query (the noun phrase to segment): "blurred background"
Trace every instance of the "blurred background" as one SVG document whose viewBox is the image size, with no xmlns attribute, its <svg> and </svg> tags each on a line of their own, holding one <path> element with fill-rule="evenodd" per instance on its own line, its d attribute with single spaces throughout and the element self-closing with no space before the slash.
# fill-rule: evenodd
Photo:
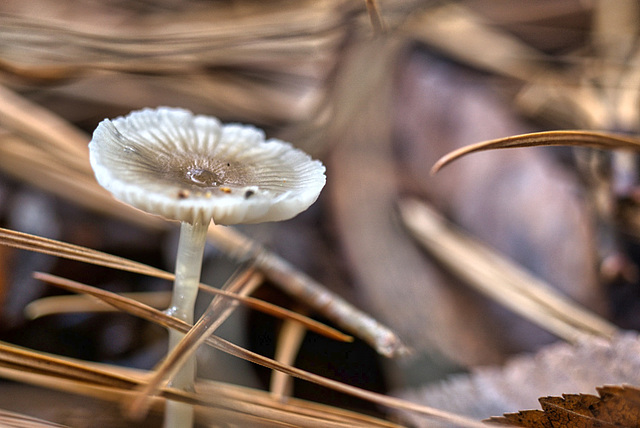
<svg viewBox="0 0 640 428">
<path fill-rule="evenodd" d="M 460 227 L 463 232 L 498 251 L 579 304 L 626 330 L 638 328 L 637 221 L 637 160 L 634 154 L 545 147 L 476 153 L 431 176 L 430 169 L 440 156 L 467 144 L 529 132 L 557 129 L 605 130 L 635 135 L 638 125 L 637 2 L 562 0 L 515 2 L 503 0 L 258 1 L 174 0 L 34 0 L 29 2 L 5 0 L 0 7 L 0 226 L 104 251 L 171 271 L 178 230 L 171 224 L 131 213 L 97 188 L 88 165 L 87 143 L 98 122 L 144 107 L 177 106 L 232 122 L 250 123 L 309 152 L 327 165 L 327 185 L 315 206 L 288 222 L 240 227 L 241 231 L 336 293 L 390 327 L 413 351 L 410 357 L 387 359 L 363 342 L 338 344 L 309 332 L 295 361 L 298 367 L 374 391 L 398 394 L 481 366 L 502 364 L 516 354 L 535 352 L 559 338 L 470 287 L 419 245 L 398 216 L 398 205 L 408 198 L 421 199 Z M 151 370 L 167 350 L 164 329 L 118 312 L 50 315 L 33 320 L 25 315 L 25 306 L 37 299 L 63 293 L 30 277 L 36 269 L 118 292 L 169 290 L 170 282 L 0 246 L 0 338 L 15 345 L 82 359 Z M 8 382 L 0 384 L 0 406 L 72 425 L 90 411 L 104 419 L 104 426 L 121 426 L 115 407 Z M 281 322 L 242 308 L 219 331 L 219 335 L 272 358 Z M 202 377 L 266 389 L 270 372 L 215 351 L 203 350 L 199 355 Z M 303 382 L 295 382 L 294 396 L 384 416 L 385 410 Z M 205 254 L 203 282 L 221 286 L 238 264 L 213 244 Z M 331 322 L 267 282 L 256 296 Z M 51 399 L 51 405 L 33 409 L 33 394 Z"/>
</svg>

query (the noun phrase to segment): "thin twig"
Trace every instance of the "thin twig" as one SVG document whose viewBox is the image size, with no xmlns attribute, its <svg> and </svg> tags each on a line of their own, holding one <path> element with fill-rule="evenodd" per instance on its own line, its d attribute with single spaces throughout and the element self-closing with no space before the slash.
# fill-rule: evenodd
<svg viewBox="0 0 640 428">
<path fill-rule="evenodd" d="M 394 332 L 364 312 L 358 309 L 305 274 L 297 270 L 281 257 L 239 233 L 235 229 L 223 227 L 210 227 L 208 236 L 213 243 L 228 254 L 242 261 L 250 261 L 259 269 L 277 286 L 283 291 L 315 310 L 348 332 L 353 334 L 370 344 L 379 353 L 387 357 L 398 357 L 411 353 Z"/>
</svg>

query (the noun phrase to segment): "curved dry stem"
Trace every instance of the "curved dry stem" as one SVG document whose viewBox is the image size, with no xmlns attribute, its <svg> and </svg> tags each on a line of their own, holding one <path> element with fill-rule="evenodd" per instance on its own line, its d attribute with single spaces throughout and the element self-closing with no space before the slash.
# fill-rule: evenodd
<svg viewBox="0 0 640 428">
<path fill-rule="evenodd" d="M 431 169 L 431 175 L 435 174 L 446 165 L 466 155 L 471 153 L 495 149 L 516 148 L 539 146 L 577 146 L 608 150 L 617 149 L 623 149 L 640 150 L 640 138 L 626 135 L 594 131 L 570 130 L 568 131 L 549 131 L 524 134 L 472 144 L 455 150 L 440 158 Z"/>
</svg>

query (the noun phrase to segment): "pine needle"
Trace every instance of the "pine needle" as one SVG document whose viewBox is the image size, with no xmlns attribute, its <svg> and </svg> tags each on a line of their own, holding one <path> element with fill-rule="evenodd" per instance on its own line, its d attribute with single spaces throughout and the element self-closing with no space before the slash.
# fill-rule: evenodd
<svg viewBox="0 0 640 428">
<path fill-rule="evenodd" d="M 31 302 L 24 309 L 25 314 L 31 321 L 42 317 L 58 314 L 64 314 L 84 312 L 112 312 L 116 310 L 113 307 L 101 301 L 82 295 L 66 295 L 64 296 L 54 296 L 38 299 Z M 171 296 L 171 292 L 167 291 L 161 291 L 159 292 L 144 292 L 122 293 L 123 297 L 138 301 L 156 308 L 165 308 L 170 304 Z"/>
<path fill-rule="evenodd" d="M 140 263 L 87 248 L 63 242 L 2 228 L 0 228 L 0 245 L 5 245 L 16 248 L 32 251 L 83 262 L 169 280 L 174 280 L 174 274 Z M 326 325 L 286 309 L 261 300 L 220 290 L 205 284 L 200 284 L 200 288 L 206 292 L 238 301 L 251 308 L 284 319 L 291 319 L 302 323 L 310 330 L 335 340 L 351 342 L 353 337 L 344 334 Z"/>
<path fill-rule="evenodd" d="M 481 427 L 485 425 L 459 415 L 453 414 L 429 407 L 409 402 L 369 391 L 327 378 L 284 364 L 242 348 L 214 335 L 207 337 L 205 343 L 224 352 L 253 363 L 261 365 L 273 370 L 281 371 L 295 377 L 347 394 L 387 407 L 405 410 L 444 420 L 462 427 Z M 33 275 L 39 279 L 71 291 L 85 293 L 101 299 L 123 311 L 142 318 L 168 328 L 172 328 L 187 334 L 191 326 L 183 321 L 169 316 L 162 312 L 112 293 L 52 275 L 43 273 L 37 273 Z"/>
<path fill-rule="evenodd" d="M 140 389 L 138 396 L 129 406 L 131 414 L 137 419 L 146 413 L 151 402 L 150 398 L 158 393 L 163 385 L 168 384 L 184 364 L 191 358 L 201 344 L 205 342 L 230 315 L 238 303 L 221 300 L 218 295 L 209 305 L 201 317 L 189 331 L 175 346 L 166 357 L 154 370 L 152 375 L 144 387 Z M 248 269 L 231 278 L 223 288 L 227 290 L 232 290 L 240 295 L 250 295 L 263 281 L 262 274 L 256 273 L 254 269 Z"/>
<path fill-rule="evenodd" d="M 202 422 L 233 420 L 242 425 L 268 422 L 270 426 L 332 427 L 365 426 L 395 427 L 396 425 L 381 420 L 345 410 L 292 399 L 285 405 L 272 400 L 262 391 L 216 382 L 199 380 L 198 386 L 202 393 L 196 394 L 164 387 L 160 397 L 154 398 L 154 408 L 160 409 L 163 401 L 169 399 L 195 405 L 198 420 Z M 0 375 L 6 378 L 51 388 L 124 403 L 130 401 L 133 395 L 132 390 L 143 383 L 149 373 L 140 371 L 101 364 L 81 362 L 44 353 L 23 349 L 0 342 Z"/>
<path fill-rule="evenodd" d="M 587 336 L 593 336 L 610 339 L 616 334 L 617 328 L 607 321 L 579 306 L 521 268 L 489 248 L 456 230 L 426 204 L 415 200 L 402 200 L 399 205 L 401 217 L 405 225 L 417 240 L 435 257 L 442 262 L 453 272 L 479 291 L 549 331 L 573 343 Z"/>
<path fill-rule="evenodd" d="M 25 415 L 0 409 L 0 426 L 7 428 L 65 428 L 65 426 Z"/>
</svg>

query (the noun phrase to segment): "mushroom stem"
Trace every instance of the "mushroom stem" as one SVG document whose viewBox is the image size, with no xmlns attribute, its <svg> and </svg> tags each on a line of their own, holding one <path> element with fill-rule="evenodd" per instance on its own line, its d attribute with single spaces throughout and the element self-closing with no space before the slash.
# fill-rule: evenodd
<svg viewBox="0 0 640 428">
<path fill-rule="evenodd" d="M 197 221 L 193 224 L 182 222 L 181 227 L 176 261 L 174 286 L 171 304 L 166 313 L 193 325 L 194 317 L 194 311 L 201 271 L 203 254 L 207 235 L 208 224 Z M 182 403 L 167 401 L 164 428 L 189 427 L 193 425 L 193 411 L 192 406 Z M 190 358 L 175 376 L 170 385 L 175 388 L 192 391 L 195 379 L 195 358 Z M 174 330 L 169 330 L 169 350 L 173 349 L 185 335 Z"/>
</svg>

